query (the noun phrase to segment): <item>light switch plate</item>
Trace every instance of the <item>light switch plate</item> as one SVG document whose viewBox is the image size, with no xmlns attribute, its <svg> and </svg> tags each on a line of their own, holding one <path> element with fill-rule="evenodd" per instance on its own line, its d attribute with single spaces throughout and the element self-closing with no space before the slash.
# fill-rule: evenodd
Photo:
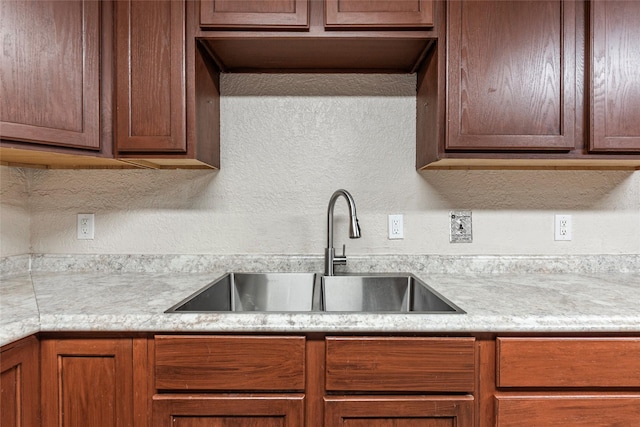
<svg viewBox="0 0 640 427">
<path fill-rule="evenodd" d="M 450 211 L 450 243 L 472 243 L 472 211 Z"/>
</svg>

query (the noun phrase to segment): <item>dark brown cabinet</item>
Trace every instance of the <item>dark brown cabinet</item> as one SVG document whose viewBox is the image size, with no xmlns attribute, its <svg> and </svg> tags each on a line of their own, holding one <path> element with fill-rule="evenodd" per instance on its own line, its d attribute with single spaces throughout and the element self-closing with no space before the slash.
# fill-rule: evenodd
<svg viewBox="0 0 640 427">
<path fill-rule="evenodd" d="M 632 1 L 612 1 L 595 0 L 590 3 L 590 12 L 591 32 L 589 42 L 591 80 L 589 105 L 590 109 L 590 149 L 595 152 L 640 152 L 640 67 L 640 44 L 636 42 L 640 37 L 640 3 Z"/>
<path fill-rule="evenodd" d="M 593 337 L 499 337 L 494 341 L 481 343 L 479 354 L 481 377 L 480 426 L 519 427 L 556 426 L 580 427 L 586 425 L 613 426 L 634 425 L 640 417 L 640 340 L 636 337 Z"/>
<path fill-rule="evenodd" d="M 368 426 L 382 427 L 391 426 L 405 427 L 418 426 L 441 427 L 448 426 L 471 427 L 475 424 L 473 415 L 475 382 L 475 340 L 471 338 L 389 337 L 326 337 L 325 381 L 326 395 L 324 399 L 325 427 Z M 430 396 L 417 395 L 413 393 L 430 393 Z"/>
<path fill-rule="evenodd" d="M 0 154 L 2 163 L 10 165 L 38 165 L 52 167 L 75 167 L 213 168 L 219 166 L 219 104 L 218 71 L 194 37 L 197 21 L 196 1 L 71 1 L 2 2 L 0 18 L 4 54 L 0 58 L 3 85 L 0 99 L 1 143 Z"/>
<path fill-rule="evenodd" d="M 208 425 L 253 427 L 384 426 L 473 426 L 475 378 L 475 340 L 471 338 L 253 336 L 158 335 L 154 338 L 155 392 L 153 399 L 153 425 L 168 427 L 175 425 L 190 427 Z"/>
<path fill-rule="evenodd" d="M 62 166 L 81 166 L 87 164 L 103 166 L 117 166 L 113 159 L 111 129 L 111 42 L 112 18 L 110 2 L 70 0 L 66 1 L 9 1 L 0 3 L 0 32 L 3 42 L 3 52 L 0 58 L 2 89 L 0 96 L 0 155 L 3 164 L 28 164 L 47 165 L 53 161 Z"/>
<path fill-rule="evenodd" d="M 100 125 L 100 50 L 101 36 L 100 3 L 93 1 L 64 1 L 12 2 L 0 4 L 0 27 L 3 37 L 3 54 L 0 58 L 2 73 L 1 122 L 3 138 L 59 146 L 98 150 L 101 142 Z"/>
<path fill-rule="evenodd" d="M 4 427 L 40 427 L 40 408 L 39 345 L 37 339 L 32 336 L 2 347 L 0 354 L 0 424 Z"/>
<path fill-rule="evenodd" d="M 134 426 L 134 393 L 133 348 L 131 339 L 52 339 L 41 340 L 42 425 L 66 427 L 79 426 L 110 427 Z"/>
<path fill-rule="evenodd" d="M 350 72 L 414 72 L 428 48 L 437 36 L 437 30 L 433 18 L 437 6 L 432 0 L 384 0 L 378 1 L 340 0 L 276 0 L 260 1 L 202 0 L 200 4 L 200 30 L 196 35 L 207 47 L 222 72 Z"/>
<path fill-rule="evenodd" d="M 168 398 L 156 398 L 153 404 L 154 412 L 152 425 L 159 427 L 202 427 L 206 426 L 227 427 L 304 427 L 304 395 L 279 396 L 261 395 L 253 395 L 249 396 L 211 396 L 203 395 L 175 396 Z"/>
<path fill-rule="evenodd" d="M 227 0 L 200 0 L 200 25 L 204 28 L 262 28 L 266 29 L 277 28 L 306 29 L 309 25 L 309 0 L 251 0 L 247 1 Z"/>
<path fill-rule="evenodd" d="M 324 427 L 448 427 L 452 426 L 463 427 L 470 427 L 474 426 L 473 415 L 473 398 L 469 396 L 404 396 L 382 397 L 378 396 L 360 397 L 331 397 L 325 399 L 325 418 Z"/>
<path fill-rule="evenodd" d="M 433 0 L 398 0 L 376 1 L 375 2 L 358 0 L 324 0 L 325 10 L 325 27 L 330 28 L 381 28 L 430 27 L 434 25 Z"/>
<path fill-rule="evenodd" d="M 306 338 L 299 336 L 207 336 L 202 335 L 182 336 L 159 335 L 154 338 L 155 394 L 153 398 L 153 426 L 172 426 L 193 427 L 207 425 L 242 427 L 300 427 L 304 425 L 305 357 Z"/>
<path fill-rule="evenodd" d="M 557 0 L 544 2 L 520 2 L 498 1 L 491 2 L 459 1 L 448 3 L 447 39 L 449 55 L 447 59 L 448 97 L 446 150 L 486 150 L 509 149 L 544 150 L 571 150 L 575 144 L 576 71 L 575 58 L 576 16 L 575 3 Z"/>
<path fill-rule="evenodd" d="M 635 119 L 640 112 L 640 105 L 633 94 L 639 91 L 638 59 L 640 55 L 635 43 L 640 5 L 636 2 L 569 2 L 557 0 L 541 1 L 463 1 L 446 2 L 447 12 L 436 17 L 446 24 L 446 32 L 423 62 L 418 75 L 417 102 L 417 168 L 434 167 L 511 167 L 640 168 L 640 158 L 637 154 L 639 129 Z"/>
<path fill-rule="evenodd" d="M 115 137 L 116 157 L 131 163 L 149 167 L 219 167 L 219 103 L 218 72 L 207 64 L 192 34 L 195 23 L 195 3 L 169 0 L 152 2 L 135 0 L 115 1 L 115 44 L 116 88 Z"/>
</svg>

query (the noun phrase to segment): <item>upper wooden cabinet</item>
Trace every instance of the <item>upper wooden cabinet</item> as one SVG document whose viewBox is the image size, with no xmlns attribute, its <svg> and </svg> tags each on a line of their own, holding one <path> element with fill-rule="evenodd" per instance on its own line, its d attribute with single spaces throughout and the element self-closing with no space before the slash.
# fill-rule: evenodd
<svg viewBox="0 0 640 427">
<path fill-rule="evenodd" d="M 160 151 L 186 153 L 185 112 L 185 9 L 182 1 L 162 1 L 119 1 L 115 2 L 116 32 L 115 44 L 116 50 L 116 145 L 119 153 L 135 151 Z"/>
<path fill-rule="evenodd" d="M 187 18 L 187 4 L 182 1 L 146 1 L 129 0 L 115 2 L 115 42 L 116 78 L 115 146 L 117 158 L 133 163 L 151 167 L 217 167 L 219 159 L 219 95 L 217 71 L 207 66 L 192 34 L 195 20 Z M 189 1 L 190 13 L 194 15 L 195 4 Z"/>
<path fill-rule="evenodd" d="M 590 113 L 590 147 L 591 151 L 612 152 L 640 152 L 640 68 L 640 23 L 640 1 L 611 1 L 593 0 L 590 5 L 591 30 L 590 47 L 591 60 Z"/>
<path fill-rule="evenodd" d="M 9 1 L 0 3 L 0 27 L 3 43 L 3 51 L 0 57 L 2 84 L 2 94 L 0 98 L 2 139 L 37 142 L 43 144 L 98 150 L 101 144 L 100 123 L 100 50 L 101 36 L 100 3 L 93 1 Z"/>
<path fill-rule="evenodd" d="M 449 2 L 447 75 L 449 79 L 446 150 L 465 149 L 484 150 L 507 149 L 551 150 L 569 150 L 575 146 L 575 100 L 576 82 L 575 49 L 576 19 L 575 2 L 553 1 L 539 2 L 494 1 L 490 2 L 464 1 Z"/>
<path fill-rule="evenodd" d="M 249 0 L 245 1 L 231 0 L 201 0 L 200 5 L 200 25 L 205 28 L 280 28 L 303 29 L 308 28 L 309 24 L 308 6 L 309 0 Z"/>
<path fill-rule="evenodd" d="M 433 19 L 434 11 L 444 6 L 431 0 L 381 0 L 371 1 L 349 0 L 262 0 L 258 1 L 218 0 L 200 0 L 200 30 L 196 35 L 207 47 L 222 72 L 391 72 L 414 73 L 437 35 L 437 27 Z"/>
<path fill-rule="evenodd" d="M 330 28 L 388 28 L 417 27 L 430 27 L 434 25 L 433 0 L 406 0 L 384 1 L 348 0 L 325 0 L 325 27 Z"/>
<path fill-rule="evenodd" d="M 633 94 L 640 93 L 640 49 L 634 41 L 640 34 L 640 2 L 581 2 L 554 0 L 542 1 L 490 1 L 462 0 L 447 2 L 446 14 L 437 14 L 437 21 L 446 22 L 446 33 L 425 59 L 418 74 L 417 97 L 417 168 L 457 167 L 508 168 L 551 167 L 640 169 L 640 151 L 640 105 Z"/>
</svg>

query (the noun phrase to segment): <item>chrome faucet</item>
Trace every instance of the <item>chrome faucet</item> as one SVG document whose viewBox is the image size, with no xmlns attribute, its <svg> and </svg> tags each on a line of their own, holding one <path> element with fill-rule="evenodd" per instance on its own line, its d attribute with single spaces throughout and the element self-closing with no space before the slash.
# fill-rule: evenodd
<svg viewBox="0 0 640 427">
<path fill-rule="evenodd" d="M 343 244 L 343 251 L 342 255 L 335 256 L 335 249 L 333 246 L 333 216 L 335 203 L 339 196 L 344 196 L 348 204 L 350 219 L 350 238 L 360 238 L 360 229 L 356 213 L 356 208 L 354 200 L 350 193 L 343 189 L 339 189 L 333 193 L 329 201 L 327 217 L 327 248 L 325 248 L 325 276 L 334 276 L 334 265 L 345 265 L 347 260 L 345 253 L 345 247 Z"/>
</svg>

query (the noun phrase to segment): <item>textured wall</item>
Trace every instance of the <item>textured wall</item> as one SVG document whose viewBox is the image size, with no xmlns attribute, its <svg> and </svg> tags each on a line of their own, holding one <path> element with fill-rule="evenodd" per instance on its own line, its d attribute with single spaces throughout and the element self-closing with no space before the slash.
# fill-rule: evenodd
<svg viewBox="0 0 640 427">
<path fill-rule="evenodd" d="M 640 172 L 600 171 L 415 171 L 415 75 L 238 75 L 222 75 L 221 126 L 222 147 L 220 172 L 196 171 L 35 170 L 30 174 L 31 244 L 35 253 L 246 253 L 321 254 L 326 244 L 326 207 L 333 190 L 346 187 L 356 199 L 363 236 L 359 241 L 346 239 L 345 202 L 337 201 L 336 246 L 347 243 L 347 254 L 388 253 L 425 254 L 559 254 L 640 253 Z M 475 241 L 471 244 L 448 243 L 449 209 L 472 209 Z M 75 214 L 86 212 L 96 213 L 96 238 L 92 241 L 75 240 Z M 574 238 L 570 243 L 553 241 L 553 213 L 572 213 Z M 387 214 L 405 214 L 405 240 L 387 240 Z M 4 246 L 6 226 L 3 215 L 2 241 Z"/>
<path fill-rule="evenodd" d="M 30 222 L 27 171 L 19 168 L 11 168 L 0 165 L 0 256 L 7 256 L 23 254 L 30 252 Z"/>
</svg>

